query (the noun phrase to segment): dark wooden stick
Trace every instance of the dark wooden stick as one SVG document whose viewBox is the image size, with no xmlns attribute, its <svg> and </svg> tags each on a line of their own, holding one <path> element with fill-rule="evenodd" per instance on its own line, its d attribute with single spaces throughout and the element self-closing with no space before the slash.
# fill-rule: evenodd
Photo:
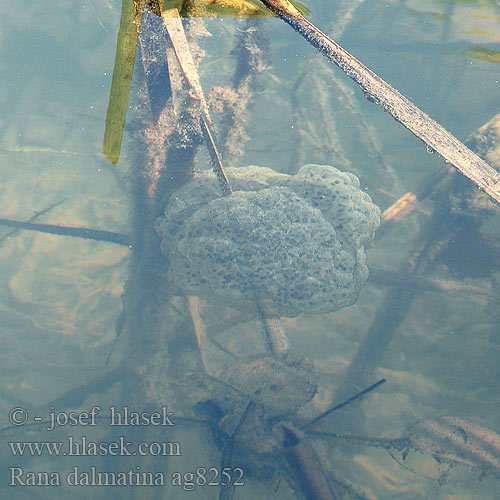
<svg viewBox="0 0 500 500">
<path fill-rule="evenodd" d="M 330 408 L 326 411 L 321 414 L 300 427 L 303 431 L 307 428 L 311 427 L 324 418 L 335 411 L 344 407 L 358 399 L 386 382 L 385 377 L 377 382 L 359 392 L 340 403 Z"/>
<path fill-rule="evenodd" d="M 17 221 L 8 219 L 0 218 L 0 225 L 22 229 L 54 234 L 108 242 L 119 244 L 125 246 L 131 246 L 131 240 L 129 236 L 125 234 L 109 231 L 100 230 L 56 225 Z"/>
<path fill-rule="evenodd" d="M 55 203 L 54 203 L 48 207 L 43 210 L 38 212 L 27 221 L 28 223 L 32 223 L 33 222 L 56 207 L 60 205 L 66 201 L 66 199 L 64 199 Z M 4 241 L 9 238 L 20 230 L 22 228 L 15 228 L 0 238 L 0 244 Z"/>
<path fill-rule="evenodd" d="M 396 119 L 441 156 L 488 193 L 493 198 L 500 203 L 500 173 L 494 169 L 470 150 L 461 142 L 382 79 L 370 70 L 338 44 L 329 38 L 310 22 L 287 0 L 261 0 L 269 9 L 275 13 L 322 53 L 327 59 L 335 64 L 360 86 L 368 99 L 380 105 Z"/>
<path fill-rule="evenodd" d="M 339 498 L 338 494 L 333 483 L 328 473 L 324 468 L 321 460 L 311 443 L 307 440 L 302 432 L 288 424 L 283 422 L 276 425 L 273 429 L 274 434 L 281 446 L 284 454 L 296 474 L 296 476 L 307 498 L 311 500 L 335 500 Z"/>
</svg>

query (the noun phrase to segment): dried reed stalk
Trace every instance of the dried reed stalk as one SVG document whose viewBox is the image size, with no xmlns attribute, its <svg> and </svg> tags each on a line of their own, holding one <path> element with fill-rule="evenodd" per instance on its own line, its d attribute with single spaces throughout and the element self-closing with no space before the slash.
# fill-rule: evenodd
<svg viewBox="0 0 500 500">
<path fill-rule="evenodd" d="M 360 86 L 368 99 L 380 105 L 396 119 L 461 172 L 468 177 L 498 202 L 500 202 L 500 173 L 471 151 L 462 143 L 418 108 L 386 82 L 370 70 L 338 44 L 329 38 L 310 22 L 287 0 L 262 0 L 263 3 L 322 53 L 327 59 L 335 64 Z"/>
</svg>

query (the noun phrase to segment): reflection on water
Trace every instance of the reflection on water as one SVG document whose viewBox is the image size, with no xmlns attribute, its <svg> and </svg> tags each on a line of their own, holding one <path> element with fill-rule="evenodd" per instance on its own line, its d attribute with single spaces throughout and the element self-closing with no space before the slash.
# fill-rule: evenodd
<svg viewBox="0 0 500 500">
<path fill-rule="evenodd" d="M 100 156 L 121 2 L 114 0 L 71 7 L 57 1 L 49 10 L 26 0 L 3 16 L 0 62 L 4 76 L 0 98 L 2 108 L 0 217 L 27 221 L 38 213 L 40 222 L 133 233 L 138 244 L 132 249 L 120 245 L 0 228 L 1 416 L 2 457 L 1 492 L 10 498 L 210 498 L 333 498 L 398 498 L 496 498 L 499 450 L 498 387 L 498 207 L 458 175 L 448 174 L 441 160 L 361 94 L 354 84 L 319 56 L 277 18 L 248 22 L 229 19 L 201 21 L 191 30 L 201 81 L 228 166 L 258 165 L 292 177 L 305 164 L 333 165 L 360 178 L 361 187 L 383 211 L 381 227 L 366 249 L 371 275 L 355 304 L 332 313 L 303 313 L 277 321 L 269 306 L 236 308 L 204 282 L 201 300 L 174 281 L 161 252 L 137 236 L 148 229 L 148 202 L 138 203 L 146 164 L 151 175 L 170 145 L 152 140 L 179 131 L 179 122 L 166 113 L 160 126 L 150 119 L 140 70 L 136 76 L 122 159 L 115 169 Z M 477 131 L 494 117 L 499 82 L 495 54 L 499 25 L 497 7 L 491 2 L 382 2 L 366 0 L 347 5 L 313 1 L 311 20 L 327 33 L 334 33 L 346 48 L 463 141 L 471 135 L 470 145 L 494 164 L 498 161 L 498 120 Z M 383 377 L 388 381 L 355 403 L 334 412 L 313 428 L 315 432 L 352 433 L 359 438 L 341 439 L 300 429 L 308 420 Z M 196 256 L 209 250 L 206 239 L 209 222 L 197 220 L 200 241 L 195 248 L 178 242 L 195 269 L 188 279 L 205 279 Z M 63 412 L 53 431 L 45 424 L 11 427 L 9 412 L 17 406 L 49 423 L 51 412 Z M 287 359 L 273 360 L 267 350 L 270 336 L 284 334 L 291 348 Z M 128 414 L 127 426 L 110 425 L 111 407 Z M 51 442 L 50 448 L 20 451 L 18 442 Z M 282 276 L 268 277 L 271 296 L 280 297 Z M 304 279 L 303 291 L 329 273 L 327 267 Z M 197 169 L 212 168 L 202 147 L 197 153 Z M 125 325 L 106 368 L 118 321 Z M 172 89 L 183 94 L 182 77 L 173 70 Z M 190 230 L 172 218 L 170 231 L 183 231 L 182 243 Z M 244 486 L 222 487 L 229 478 L 237 481 L 241 468 Z M 289 255 L 286 249 L 270 249 L 269 255 Z M 254 264 L 255 252 L 247 252 L 244 264 Z M 168 234 L 162 234 L 164 248 L 170 248 Z M 8 486 L 15 473 L 19 486 Z"/>
</svg>

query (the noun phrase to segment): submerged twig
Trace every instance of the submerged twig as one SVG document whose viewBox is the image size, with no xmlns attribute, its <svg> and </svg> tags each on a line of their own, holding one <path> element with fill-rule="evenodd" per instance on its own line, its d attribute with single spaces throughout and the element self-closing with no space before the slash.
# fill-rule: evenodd
<svg viewBox="0 0 500 500">
<path fill-rule="evenodd" d="M 329 38 L 310 22 L 287 0 L 262 0 L 262 2 L 314 46 L 329 60 L 335 64 L 360 86 L 368 99 L 380 105 L 402 124 L 450 163 L 484 190 L 500 204 L 500 174 L 441 126 L 433 120 L 382 79 L 370 70 L 334 41 Z"/>
<path fill-rule="evenodd" d="M 342 439 L 367 446 L 381 448 L 388 450 L 394 449 L 394 450 L 402 452 L 409 447 L 410 443 L 409 439 L 405 437 L 385 438 L 374 438 L 367 436 L 356 435 L 348 432 L 339 433 L 324 431 L 318 431 L 310 430 L 307 434 L 320 438 L 329 438 Z"/>
<path fill-rule="evenodd" d="M 407 192 L 381 214 L 381 226 L 377 232 L 376 238 L 379 239 L 381 235 L 387 227 L 387 223 L 391 221 L 397 221 L 408 215 L 416 208 L 417 204 L 425 199 L 433 193 L 439 183 L 449 175 L 456 172 L 453 170 L 448 171 L 441 169 L 425 177 L 413 192 Z"/>
<path fill-rule="evenodd" d="M 369 281 L 377 284 L 386 286 L 403 287 L 418 290 L 422 292 L 427 291 L 443 292 L 447 294 L 463 293 L 475 296 L 486 297 L 491 300 L 500 301 L 500 297 L 493 291 L 478 287 L 469 285 L 464 285 L 458 282 L 428 278 L 418 274 L 410 272 L 389 270 L 385 269 L 371 268 L 370 270 Z"/>
<path fill-rule="evenodd" d="M 401 453 L 404 461 L 411 450 L 427 453 L 433 456 L 438 463 L 445 463 L 467 466 L 480 471 L 482 475 L 491 474 L 498 476 L 500 472 L 500 435 L 490 429 L 461 418 L 453 416 L 439 416 L 419 421 L 410 425 L 402 435 L 389 438 L 375 438 L 345 433 L 310 431 L 311 435 L 323 438 L 332 438 L 343 439 L 368 446 L 383 448 L 393 457 L 391 450 L 395 450 Z M 396 460 L 399 465 L 406 467 Z"/>
<path fill-rule="evenodd" d="M 279 317 L 267 314 L 262 308 L 260 303 L 257 300 L 258 312 L 264 328 L 265 339 L 269 352 L 271 352 L 276 359 L 284 361 L 288 356 L 290 345 L 287 338 L 286 333 Z"/>
<path fill-rule="evenodd" d="M 342 402 L 332 407 L 318 416 L 301 426 L 301 429 L 304 430 L 307 428 L 311 427 L 330 414 L 344 407 L 365 395 L 378 387 L 386 382 L 385 377 L 370 386 L 366 388 Z"/>
<path fill-rule="evenodd" d="M 293 153 L 294 167 L 297 168 L 311 161 L 311 151 L 315 152 L 312 158 L 312 162 L 327 163 L 331 157 L 335 157 L 336 166 L 347 170 L 351 168 L 351 163 L 348 159 L 339 129 L 339 122 L 334 115 L 338 108 L 337 104 L 333 99 L 329 84 L 325 84 L 326 80 L 330 80 L 332 71 L 329 66 L 326 71 L 318 57 L 308 61 L 305 70 L 300 74 L 292 87 L 290 100 L 293 112 L 296 134 Z M 314 116 L 319 125 L 314 125 L 307 117 Z"/>
<path fill-rule="evenodd" d="M 115 325 L 115 338 L 109 351 L 104 366 L 107 367 L 112 355 L 116 344 L 125 326 L 127 318 L 126 309 L 125 305 L 124 294 L 121 295 L 122 303 L 122 308 L 116 320 Z"/>
<path fill-rule="evenodd" d="M 200 302 L 198 297 L 194 296 L 188 296 L 188 302 L 190 314 L 193 322 L 193 326 L 202 362 L 204 366 L 206 372 L 209 373 L 208 367 L 207 352 L 207 341 L 206 328 L 201 318 L 200 307 Z"/>
<path fill-rule="evenodd" d="M 219 130 L 220 143 L 223 144 L 223 156 L 226 163 L 235 166 L 240 157 L 244 155 L 245 145 L 250 139 L 248 132 L 248 114 L 255 101 L 255 91 L 259 89 L 259 76 L 268 66 L 268 40 L 263 30 L 259 29 L 255 21 L 248 19 L 237 23 L 236 45 L 230 53 L 236 60 L 236 65 L 232 79 L 230 88 L 213 87 L 209 97 L 211 108 L 222 114 L 221 126 Z"/>
<path fill-rule="evenodd" d="M 250 412 L 254 409 L 255 405 L 251 400 L 246 406 L 241 417 L 232 434 L 228 439 L 223 449 L 221 459 L 221 470 L 232 469 L 232 460 L 235 441 L 243 426 Z M 228 484 L 221 484 L 219 494 L 219 500 L 233 500 L 235 487 L 232 479 Z"/>
<path fill-rule="evenodd" d="M 0 225 L 41 232 L 52 234 L 68 236 L 100 241 L 104 241 L 130 247 L 131 245 L 131 238 L 126 234 L 110 231 L 91 229 L 57 225 L 17 221 L 8 219 L 0 218 Z"/>
<path fill-rule="evenodd" d="M 338 498 L 337 485 L 345 489 L 348 493 L 361 499 L 366 498 L 360 495 L 349 486 L 338 480 L 332 475 L 325 471 L 320 457 L 313 446 L 306 437 L 304 432 L 306 428 L 311 427 L 331 413 L 348 405 L 386 382 L 386 379 L 382 379 L 377 382 L 331 408 L 315 418 L 297 428 L 286 422 L 280 422 L 274 426 L 273 432 L 291 466 L 300 471 L 299 481 L 308 499 L 315 500 L 334 500 Z M 389 446 L 396 446 L 392 441 L 387 440 Z M 312 435 L 320 434 L 313 431 L 306 431 Z M 381 438 L 378 442 L 385 442 Z"/>
<path fill-rule="evenodd" d="M 52 210 L 54 208 L 62 204 L 67 200 L 65 199 L 62 200 L 52 204 L 48 207 L 38 212 L 30 218 L 30 219 L 26 222 L 31 223 L 38 219 L 38 218 Z M 7 239 L 13 235 L 19 230 L 17 229 L 23 229 L 20 227 L 11 231 L 10 231 L 2 237 L 0 239 L 0 244 Z"/>
<path fill-rule="evenodd" d="M 350 392 L 354 386 L 365 384 L 381 361 L 387 347 L 393 338 L 396 332 L 405 319 L 415 299 L 425 288 L 414 286 L 409 286 L 403 281 L 387 291 L 384 300 L 350 364 L 346 372 L 344 381 L 337 394 L 341 398 Z M 447 220 L 446 215 L 448 210 L 446 193 L 450 186 L 449 181 L 443 185 L 432 218 L 426 222 L 419 237 L 424 243 L 412 253 L 408 261 L 404 263 L 398 271 L 403 276 L 414 273 L 420 274 L 427 273 L 432 262 L 431 255 L 437 239 L 442 237 Z"/>
<path fill-rule="evenodd" d="M 312 445 L 305 437 L 301 431 L 286 423 L 278 423 L 273 430 L 282 448 L 287 460 L 294 469 L 301 472 L 297 476 L 304 492 L 308 498 L 315 500 L 335 500 L 339 498 L 331 479 L 325 471 L 320 458 Z"/>
</svg>

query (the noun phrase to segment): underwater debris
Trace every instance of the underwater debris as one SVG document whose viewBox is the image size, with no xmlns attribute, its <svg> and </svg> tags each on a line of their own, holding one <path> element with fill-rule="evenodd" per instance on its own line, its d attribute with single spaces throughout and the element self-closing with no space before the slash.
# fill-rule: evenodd
<svg viewBox="0 0 500 500">
<path fill-rule="evenodd" d="M 39 218 L 53 209 L 62 204 L 66 201 L 66 198 L 62 199 L 62 200 L 52 204 L 46 208 L 34 214 L 27 222 L 29 223 L 33 223 Z M 23 227 L 21 225 L 17 230 L 14 221 L 10 221 L 8 222 L 13 224 L 10 226 L 15 228 L 8 232 L 0 238 L 0 247 L 4 241 L 8 239 L 15 234 Z M 0 226 L 2 224 L 0 218 Z"/>
<path fill-rule="evenodd" d="M 402 454 L 402 460 L 406 459 L 412 450 L 430 454 L 439 464 L 446 463 L 452 466 L 461 465 L 469 467 L 480 472 L 481 476 L 489 475 L 500 476 L 500 435 L 489 429 L 464 419 L 453 416 L 439 416 L 420 421 L 408 427 L 403 435 L 390 438 L 374 438 L 346 433 L 337 433 L 310 431 L 310 434 L 320 437 L 334 437 L 370 446 L 384 448 L 393 456 L 390 450 L 396 450 Z"/>
<path fill-rule="evenodd" d="M 264 357 L 253 361 L 238 363 L 230 367 L 222 378 L 232 387 L 253 396 L 258 397 L 259 403 L 265 406 L 267 417 L 288 414 L 296 411 L 307 402 L 313 398 L 317 389 L 316 378 L 312 362 L 308 360 L 303 360 L 286 364 L 269 357 Z M 228 402 L 230 406 L 234 406 L 235 398 L 232 394 Z"/>
<path fill-rule="evenodd" d="M 221 115 L 219 130 L 219 136 L 220 144 L 223 144 L 223 156 L 226 164 L 235 166 L 244 152 L 246 143 L 250 140 L 248 129 L 248 118 L 249 112 L 255 101 L 255 92 L 262 89 L 259 79 L 259 75 L 268 68 L 269 60 L 269 41 L 264 32 L 251 20 L 247 20 L 238 27 L 236 45 L 230 54 L 236 61 L 236 66 L 232 80 L 232 88 L 213 87 L 208 96 L 208 102 L 214 113 Z"/>
<path fill-rule="evenodd" d="M 217 422 L 218 430 L 238 441 L 238 448 L 259 455 L 272 455 L 280 452 L 280 445 L 269 424 L 293 415 L 314 397 L 317 389 L 317 382 L 312 362 L 306 359 L 285 363 L 268 356 L 249 361 L 237 363 L 229 367 L 212 379 L 212 392 L 210 400 L 218 407 L 219 418 Z"/>
<path fill-rule="evenodd" d="M 26 222 L 0 218 L 0 225 L 14 228 L 67 236 L 106 242 L 118 244 L 124 246 L 131 246 L 131 240 L 128 235 L 111 231 L 74 227 L 52 224 L 37 223 L 26 221 Z"/>
<path fill-rule="evenodd" d="M 365 493 L 357 486 L 352 485 L 337 477 L 314 442 L 310 440 L 304 430 L 309 424 L 298 425 L 296 411 L 309 400 L 317 388 L 311 361 L 307 360 L 298 361 L 286 365 L 271 358 L 264 358 L 248 363 L 241 363 L 228 370 L 230 386 L 235 391 L 238 385 L 249 392 L 241 391 L 242 400 L 238 412 L 234 411 L 234 405 L 229 407 L 233 413 L 228 413 L 219 421 L 219 428 L 230 438 L 223 451 L 229 450 L 231 454 L 225 454 L 222 463 L 229 466 L 235 441 L 239 442 L 237 447 L 246 454 L 250 451 L 259 455 L 258 461 L 263 459 L 262 455 L 272 455 L 274 460 L 285 459 L 289 464 L 294 483 L 301 488 L 305 497 L 309 500 L 334 500 L 338 498 L 349 498 L 361 500 L 367 500 Z M 353 402 L 384 383 L 383 379 L 330 409 L 324 416 Z M 232 498 L 226 490 L 222 491 L 218 499 Z M 227 403 L 232 402 L 226 393 Z M 220 397 L 216 403 L 222 403 Z M 300 498 L 294 494 L 293 498 Z M 313 424 L 316 420 L 308 422 Z M 249 385 L 244 383 L 250 381 Z"/>
<path fill-rule="evenodd" d="M 479 470 L 484 475 L 489 474 L 500 475 L 500 435 L 491 430 L 461 418 L 452 416 L 445 416 L 427 419 L 417 423 L 408 430 L 407 434 L 412 448 L 429 453 L 440 463 L 445 462 L 466 465 Z M 407 450 L 403 452 L 403 458 L 406 458 Z"/>
<path fill-rule="evenodd" d="M 313 426 L 335 411 L 340 409 L 357 400 L 386 382 L 386 378 L 382 378 L 374 384 L 373 384 L 352 396 L 340 403 L 335 405 L 313 419 L 306 423 L 301 426 L 300 429 L 304 430 Z"/>
<path fill-rule="evenodd" d="M 342 172 L 331 166 L 306 165 L 294 176 L 279 174 L 269 169 L 258 167 L 227 169 L 227 174 L 236 192 L 220 199 L 214 175 L 205 171 L 173 195 L 163 218 L 157 219 L 156 228 L 162 239 L 162 250 L 169 258 L 174 281 L 183 291 L 211 300 L 218 299 L 235 308 L 255 308 L 256 299 L 266 314 L 290 316 L 303 312 L 329 312 L 353 304 L 368 276 L 364 245 L 373 235 L 379 223 L 380 211 L 359 188 L 359 181 L 354 175 Z"/>
<path fill-rule="evenodd" d="M 273 431 L 281 445 L 284 453 L 291 466 L 296 470 L 301 471 L 298 475 L 299 481 L 304 492 L 308 498 L 315 500 L 335 500 L 339 498 L 330 478 L 325 471 L 320 459 L 314 448 L 308 441 L 303 433 L 299 430 L 285 423 L 279 423 L 274 427 Z"/>
</svg>

